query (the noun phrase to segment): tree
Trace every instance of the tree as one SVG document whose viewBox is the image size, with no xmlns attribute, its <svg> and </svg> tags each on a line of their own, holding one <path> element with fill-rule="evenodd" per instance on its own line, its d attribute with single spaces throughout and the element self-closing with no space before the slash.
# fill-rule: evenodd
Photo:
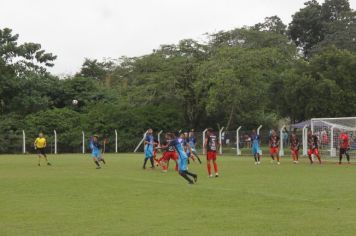
<svg viewBox="0 0 356 236">
<path fill-rule="evenodd" d="M 275 15 L 276 16 L 266 17 L 264 22 L 263 23 L 259 23 L 254 26 L 253 29 L 260 31 L 265 31 L 277 33 L 281 34 L 285 34 L 286 32 L 287 27 L 279 17 Z"/>
</svg>

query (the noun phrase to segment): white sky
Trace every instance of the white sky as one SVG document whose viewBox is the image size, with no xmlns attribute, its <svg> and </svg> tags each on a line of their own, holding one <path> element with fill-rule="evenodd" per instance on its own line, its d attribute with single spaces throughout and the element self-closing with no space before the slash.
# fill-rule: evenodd
<svg viewBox="0 0 356 236">
<path fill-rule="evenodd" d="M 78 71 L 85 58 L 97 59 L 110 58 L 118 58 L 122 56 L 140 56 L 151 52 L 162 44 L 173 44 L 184 38 L 204 39 L 203 33 L 210 33 L 262 22 L 266 16 L 278 15 L 287 25 L 291 20 L 291 15 L 300 9 L 307 0 L 0 0 L 0 28 L 8 27 L 20 35 L 20 42 L 33 42 L 40 43 L 45 50 L 55 54 L 59 57 L 55 62 L 55 67 L 50 70 L 56 74 L 72 74 Z M 356 6 L 356 0 L 350 0 L 351 6 L 354 10 Z"/>
</svg>

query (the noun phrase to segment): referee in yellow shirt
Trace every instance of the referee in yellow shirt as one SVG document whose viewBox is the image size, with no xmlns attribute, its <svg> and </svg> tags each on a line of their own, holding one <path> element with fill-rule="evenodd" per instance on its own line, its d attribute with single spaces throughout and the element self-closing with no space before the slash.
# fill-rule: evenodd
<svg viewBox="0 0 356 236">
<path fill-rule="evenodd" d="M 38 166 L 40 166 L 40 161 L 42 156 L 44 158 L 48 166 L 52 165 L 48 162 L 48 160 L 45 152 L 46 144 L 46 139 L 44 137 L 43 133 L 39 133 L 39 135 L 36 139 L 34 143 L 34 146 L 37 151 L 38 157 Z"/>
</svg>

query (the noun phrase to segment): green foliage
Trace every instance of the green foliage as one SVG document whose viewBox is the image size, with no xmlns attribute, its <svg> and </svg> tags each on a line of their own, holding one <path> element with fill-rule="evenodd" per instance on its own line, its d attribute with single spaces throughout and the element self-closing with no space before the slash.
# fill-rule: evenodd
<svg viewBox="0 0 356 236">
<path fill-rule="evenodd" d="M 356 39 L 355 12 L 350 7 L 348 0 L 328 0 L 321 4 L 314 0 L 305 3 L 305 7 L 294 14 L 288 29 L 278 16 L 268 17 L 262 22 L 250 27 L 239 28 L 207 35 L 205 43 L 190 39 L 181 40 L 178 44 L 164 45 L 147 55 L 132 58 L 122 57 L 117 60 L 106 60 L 86 59 L 78 73 L 65 79 L 60 79 L 48 73 L 45 68 L 52 66 L 56 56 L 46 52 L 36 43 L 18 43 L 19 36 L 7 28 L 0 30 L 0 142 L 5 144 L 0 148 L 0 152 L 19 152 L 22 129 L 27 130 L 29 146 L 40 129 L 46 133 L 51 144 L 53 136 L 53 130 L 57 130 L 59 138 L 59 151 L 64 152 L 80 151 L 81 143 L 81 131 L 85 131 L 86 138 L 95 133 L 110 140 L 107 147 L 113 150 L 114 130 L 118 131 L 119 151 L 131 151 L 137 144 L 148 127 L 152 127 L 156 131 L 162 130 L 169 131 L 191 128 L 202 130 L 208 127 L 217 128 L 223 126 L 228 130 L 234 129 L 242 124 L 245 129 L 255 128 L 259 123 L 267 127 L 275 127 L 281 119 L 299 121 L 315 117 L 346 116 L 354 116 L 356 109 L 355 101 L 356 79 Z M 72 105 L 73 99 L 79 100 L 79 105 Z"/>
</svg>

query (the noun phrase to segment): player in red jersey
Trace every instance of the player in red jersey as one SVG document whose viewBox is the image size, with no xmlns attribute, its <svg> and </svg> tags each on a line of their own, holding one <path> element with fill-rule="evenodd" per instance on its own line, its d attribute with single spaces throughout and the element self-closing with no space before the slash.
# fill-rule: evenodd
<svg viewBox="0 0 356 236">
<path fill-rule="evenodd" d="M 275 130 L 272 130 L 271 135 L 269 139 L 270 153 L 270 155 L 272 159 L 272 163 L 274 162 L 275 158 L 277 159 L 277 163 L 278 165 L 280 164 L 279 147 L 280 142 L 280 138 L 277 134 Z"/>
<path fill-rule="evenodd" d="M 319 162 L 320 165 L 321 163 L 321 159 L 318 147 L 318 138 L 317 136 L 312 134 L 311 130 L 309 130 L 307 140 L 309 149 L 308 150 L 308 156 L 311 164 L 313 164 L 312 155 L 314 155 L 318 158 Z"/>
<path fill-rule="evenodd" d="M 339 137 L 339 146 L 340 150 L 339 155 L 339 164 L 343 163 L 342 162 L 342 158 L 344 154 L 345 155 L 347 159 L 349 165 L 350 163 L 350 157 L 348 151 L 350 148 L 350 139 L 348 134 L 343 130 L 342 131 Z"/>
<path fill-rule="evenodd" d="M 207 137 L 206 135 L 204 146 L 206 147 L 207 151 L 207 168 L 209 177 L 212 177 L 211 170 L 211 161 L 213 162 L 215 177 L 217 177 L 219 176 L 218 171 L 218 167 L 216 162 L 217 156 L 217 152 L 219 145 L 217 138 L 217 136 L 213 133 L 213 129 L 211 128 L 210 127 L 207 131 Z"/>
<path fill-rule="evenodd" d="M 296 133 L 295 129 L 291 135 L 290 140 L 290 146 L 292 158 L 294 163 L 297 164 L 299 160 L 299 153 L 300 145 L 299 140 L 296 134 Z"/>
<path fill-rule="evenodd" d="M 178 171 L 178 157 L 175 149 L 174 146 L 169 145 L 169 144 L 171 140 L 168 135 L 167 133 L 165 137 L 166 139 L 162 144 L 160 148 L 164 150 L 163 156 L 159 159 L 158 160 L 159 165 L 162 167 L 163 172 L 167 172 L 168 171 L 169 161 L 172 160 L 176 163 L 175 168 L 176 171 Z"/>
</svg>

